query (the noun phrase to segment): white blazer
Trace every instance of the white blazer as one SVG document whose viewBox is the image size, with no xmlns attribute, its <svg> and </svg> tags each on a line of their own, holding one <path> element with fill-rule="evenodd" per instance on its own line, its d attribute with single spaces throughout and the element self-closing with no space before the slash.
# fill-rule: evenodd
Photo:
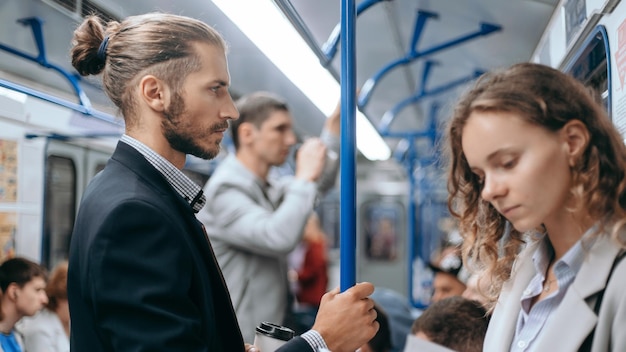
<svg viewBox="0 0 626 352">
<path fill-rule="evenodd" d="M 578 273 L 559 306 L 544 327 L 541 334 L 533 345 L 535 351 L 577 351 L 591 332 L 596 328 L 591 352 L 622 352 L 626 350 L 626 258 L 615 267 L 608 286 L 607 279 L 616 257 L 620 251 L 620 247 L 607 236 L 600 236 L 588 252 Z M 530 280 L 535 274 L 532 257 L 537 247 L 536 243 L 528 246 L 520 255 L 514 264 L 512 276 L 504 285 L 489 325 L 483 350 L 489 352 L 509 351 L 515 332 L 516 324 L 520 309 L 520 299 Z M 598 293 L 607 286 L 598 316 L 593 310 Z"/>
</svg>

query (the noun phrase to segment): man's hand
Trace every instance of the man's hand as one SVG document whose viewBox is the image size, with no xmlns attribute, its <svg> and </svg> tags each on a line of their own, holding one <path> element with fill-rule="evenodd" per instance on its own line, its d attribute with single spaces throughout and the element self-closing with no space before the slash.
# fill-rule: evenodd
<svg viewBox="0 0 626 352">
<path fill-rule="evenodd" d="M 332 113 L 329 115 L 325 122 L 325 129 L 329 131 L 332 135 L 339 136 L 340 132 L 340 125 L 341 117 L 340 119 L 341 109 L 341 101 L 339 101 L 336 106 Z"/>
<path fill-rule="evenodd" d="M 370 283 L 358 283 L 341 294 L 338 287 L 322 296 L 320 307 L 314 325 L 312 329 L 320 333 L 331 352 L 353 352 L 373 338 L 379 328 L 379 323 L 375 320 L 377 315 L 374 309 L 374 301 L 368 297 L 374 292 L 374 286 Z"/>
<path fill-rule="evenodd" d="M 297 152 L 295 177 L 314 182 L 319 178 L 324 168 L 326 155 L 326 147 L 322 141 L 318 138 L 310 138 L 304 142 Z"/>
</svg>

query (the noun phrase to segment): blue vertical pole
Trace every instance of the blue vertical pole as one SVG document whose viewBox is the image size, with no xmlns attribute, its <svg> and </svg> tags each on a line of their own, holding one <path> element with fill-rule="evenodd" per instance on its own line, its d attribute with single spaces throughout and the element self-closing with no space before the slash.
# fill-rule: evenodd
<svg viewBox="0 0 626 352">
<path fill-rule="evenodd" d="M 356 159 L 355 155 L 356 137 L 356 74 L 355 27 L 356 13 L 354 0 L 341 0 L 341 7 L 341 121 L 340 196 L 340 288 L 342 292 L 353 286 L 356 281 L 356 181 L 355 173 Z"/>
<path fill-rule="evenodd" d="M 408 293 L 409 301 L 415 306 L 415 301 L 413 293 L 413 286 L 420 283 L 414 283 L 414 260 L 417 256 L 419 252 L 415 249 L 419 244 L 417 236 L 418 232 L 416 230 L 416 202 L 415 198 L 416 194 L 416 182 L 414 173 L 415 169 L 415 161 L 416 157 L 415 144 L 415 138 L 407 138 L 410 144 L 408 148 L 407 159 L 407 172 L 409 180 L 409 199 L 407 216 L 408 220 L 408 226 L 407 230 L 408 236 Z"/>
</svg>

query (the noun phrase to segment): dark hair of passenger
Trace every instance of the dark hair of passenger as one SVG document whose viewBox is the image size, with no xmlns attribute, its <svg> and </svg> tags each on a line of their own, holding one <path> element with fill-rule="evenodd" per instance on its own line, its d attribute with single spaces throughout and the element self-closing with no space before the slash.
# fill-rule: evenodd
<svg viewBox="0 0 626 352">
<path fill-rule="evenodd" d="M 134 116 L 136 104 L 135 97 L 131 90 L 142 76 L 151 74 L 162 80 L 173 90 L 173 94 L 179 94 L 183 83 L 188 74 L 201 69 L 199 59 L 193 44 L 202 43 L 213 45 L 226 51 L 226 45 L 221 36 L 213 29 L 201 21 L 186 17 L 160 13 L 151 13 L 142 15 L 128 17 L 120 23 L 114 20 L 106 24 L 97 16 L 88 16 L 75 31 L 72 43 L 71 56 L 72 64 L 82 76 L 102 74 L 104 91 L 123 114 L 127 125 L 132 125 L 135 120 Z"/>
<path fill-rule="evenodd" d="M 376 320 L 379 324 L 379 330 L 375 335 L 368 343 L 370 349 L 374 352 L 386 352 L 390 351 L 392 347 L 391 336 L 391 332 L 389 322 L 387 315 L 384 311 L 379 305 L 375 304 L 374 309 L 376 310 L 377 314 Z"/>
<path fill-rule="evenodd" d="M 45 269 L 36 263 L 25 258 L 20 257 L 16 257 L 4 261 L 0 266 L 0 288 L 4 294 L 10 284 L 14 283 L 20 287 L 22 287 L 36 277 L 42 277 L 45 281 L 47 276 Z"/>
<path fill-rule="evenodd" d="M 242 123 L 250 123 L 258 129 L 270 116 L 274 111 L 289 111 L 287 103 L 280 97 L 274 94 L 267 92 L 255 92 L 244 96 L 237 100 L 236 104 L 235 104 L 240 114 L 239 119 L 230 121 L 231 136 L 236 149 L 239 149 L 238 131 L 239 127 Z"/>
<path fill-rule="evenodd" d="M 618 231 L 625 226 L 626 210 L 626 146 L 603 107 L 583 84 L 570 76 L 550 67 L 531 63 L 515 64 L 504 71 L 495 71 L 482 75 L 472 88 L 457 103 L 447 131 L 450 165 L 448 183 L 448 206 L 452 214 L 459 219 L 459 226 L 463 241 L 464 262 L 470 262 L 485 270 L 492 279 L 490 297 L 493 303 L 504 282 L 509 279 L 512 265 L 524 242 L 523 234 L 507 224 L 506 219 L 488 202 L 481 198 L 482 183 L 472 171 L 462 149 L 462 133 L 468 119 L 473 112 L 507 112 L 514 113 L 527 122 L 555 132 L 572 120 L 580 120 L 589 131 L 590 140 L 584 152 L 571 169 L 574 185 L 571 192 L 577 203 L 571 211 L 586 210 L 591 220 L 600 221 L 599 232 L 610 226 L 614 237 L 619 240 Z M 507 241 L 500 241 L 506 235 Z"/>
<path fill-rule="evenodd" d="M 460 352 L 481 352 L 489 321 L 486 309 L 477 301 L 471 300 L 458 296 L 443 299 L 429 306 L 414 322 L 410 333 L 414 334 L 421 332 L 427 336 L 431 342 L 441 345 Z"/>
<path fill-rule="evenodd" d="M 55 311 L 58 306 L 58 300 L 60 299 L 67 300 L 67 279 L 68 265 L 67 260 L 58 264 L 52 272 L 50 276 L 49 280 L 46 286 L 46 293 L 49 299 L 48 303 L 46 307 L 51 311 Z"/>
</svg>

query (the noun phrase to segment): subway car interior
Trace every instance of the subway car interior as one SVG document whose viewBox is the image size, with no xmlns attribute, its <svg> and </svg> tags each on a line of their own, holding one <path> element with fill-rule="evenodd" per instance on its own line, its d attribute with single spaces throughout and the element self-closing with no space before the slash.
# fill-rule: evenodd
<svg viewBox="0 0 626 352">
<path fill-rule="evenodd" d="M 342 141 L 341 168 L 337 185 L 321 199 L 317 208 L 328 243 L 330 288 L 364 280 L 397 293 L 411 310 L 420 310 L 430 305 L 433 272 L 427 264 L 446 242 L 454 241 L 455 228 L 447 207 L 446 162 L 442 157 L 443 131 L 455 100 L 481 73 L 520 62 L 540 62 L 571 74 L 595 90 L 622 134 L 626 133 L 626 100 L 623 87 L 626 70 L 626 4 L 618 0 L 435 0 L 315 0 L 178 0 L 1 0 L 0 5 L 0 184 L 0 253 L 3 258 L 18 255 L 28 257 L 48 268 L 67 258 L 71 233 L 82 193 L 91 178 L 103 168 L 125 127 L 121 116 L 103 92 L 99 79 L 79 77 L 70 64 L 69 51 L 72 32 L 88 13 L 115 20 L 156 10 L 198 18 L 216 29 L 227 40 L 232 97 L 237 97 L 256 91 L 271 91 L 285 98 L 294 116 L 294 129 L 300 141 L 319 134 L 326 118 L 341 98 L 343 119 L 354 119 L 342 125 Z M 184 171 L 202 186 L 225 155 L 233 152 L 232 141 L 226 136 L 219 156 L 209 161 L 189 156 Z M 293 172 L 293 159 L 275 171 L 286 174 Z M 377 239 L 386 242 L 383 248 L 373 248 Z"/>
</svg>

